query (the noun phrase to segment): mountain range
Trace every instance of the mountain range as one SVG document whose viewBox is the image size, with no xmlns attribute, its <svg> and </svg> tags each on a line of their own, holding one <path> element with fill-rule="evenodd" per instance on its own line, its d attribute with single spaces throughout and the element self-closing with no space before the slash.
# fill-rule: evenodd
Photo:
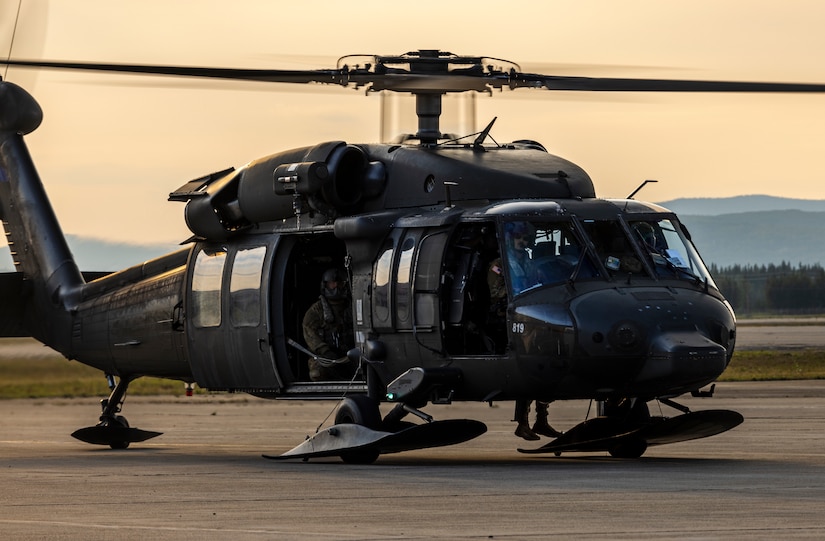
<svg viewBox="0 0 825 541">
<path fill-rule="evenodd" d="M 686 225 L 706 264 L 727 267 L 733 265 L 766 265 L 786 262 L 792 265 L 825 265 L 825 200 L 810 200 L 783 198 L 760 195 L 750 195 L 725 198 L 683 198 L 657 203 L 677 213 L 681 221 Z M 67 235 L 67 240 L 81 269 L 91 271 L 114 271 L 149 260 L 179 248 L 173 244 L 131 244 Z M 0 249 L 0 271 L 12 271 L 13 266 L 6 246 Z"/>
<path fill-rule="evenodd" d="M 783 198 L 760 195 L 750 195 L 725 198 L 689 198 L 666 201 L 658 204 L 677 213 L 681 221 L 688 229 L 706 264 L 727 267 L 733 265 L 768 265 L 786 262 L 794 266 L 800 265 L 825 264 L 825 200 L 810 200 Z"/>
<path fill-rule="evenodd" d="M 702 216 L 715 216 L 754 212 L 796 210 L 810 212 L 825 212 L 825 200 L 812 200 L 785 198 L 762 195 L 745 195 L 725 198 L 683 198 L 657 203 L 681 215 Z"/>
<path fill-rule="evenodd" d="M 86 271 L 115 271 L 138 264 L 181 248 L 179 245 L 158 243 L 150 244 L 139 244 L 118 242 L 67 234 L 66 238 L 70 248 L 81 270 Z M 0 250 L 0 272 L 8 272 L 14 269 L 8 246 L 3 246 Z"/>
</svg>

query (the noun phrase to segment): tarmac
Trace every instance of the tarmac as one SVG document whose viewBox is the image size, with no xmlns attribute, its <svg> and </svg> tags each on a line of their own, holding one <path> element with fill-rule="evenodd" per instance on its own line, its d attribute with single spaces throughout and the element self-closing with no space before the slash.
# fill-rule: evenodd
<svg viewBox="0 0 825 541">
<path fill-rule="evenodd" d="M 135 427 L 165 432 L 162 436 L 120 451 L 84 444 L 68 436 L 74 429 L 95 424 L 100 406 L 93 399 L 0 400 L 0 538 L 17 540 L 130 539 L 220 540 L 307 539 L 339 540 L 494 539 L 825 539 L 825 380 L 764 383 L 719 383 L 714 398 L 680 397 L 677 401 L 693 409 L 732 409 L 743 413 L 746 422 L 729 432 L 706 439 L 650 448 L 641 459 L 614 459 L 605 454 L 524 455 L 515 448 L 538 446 L 544 442 L 526 442 L 513 436 L 512 403 L 429 406 L 426 411 L 437 418 L 473 418 L 487 423 L 488 433 L 460 445 L 381 456 L 373 465 L 348 465 L 335 458 L 282 461 L 266 460 L 261 454 L 280 454 L 297 445 L 327 419 L 336 404 L 328 402 L 267 401 L 240 395 L 199 395 L 189 398 L 128 398 L 123 413 Z M 586 417 L 590 403 L 575 401 L 550 404 L 552 423 L 563 431 Z M 669 416 L 679 413 L 663 405 L 662 413 Z"/>
<path fill-rule="evenodd" d="M 737 334 L 736 351 L 748 350 L 781 349 L 786 350 L 825 347 L 825 321 L 821 318 L 789 319 L 767 319 L 738 321 L 737 326 Z"/>
</svg>

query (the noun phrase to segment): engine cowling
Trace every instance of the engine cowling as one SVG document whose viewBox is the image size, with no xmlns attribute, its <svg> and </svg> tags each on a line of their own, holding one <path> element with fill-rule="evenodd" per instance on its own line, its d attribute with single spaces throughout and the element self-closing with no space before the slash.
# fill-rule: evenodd
<svg viewBox="0 0 825 541">
<path fill-rule="evenodd" d="M 383 188 L 385 177 L 383 164 L 376 162 L 370 163 L 367 154 L 360 147 L 340 142 L 328 142 L 316 146 L 293 150 L 269 156 L 250 163 L 238 170 L 230 169 L 189 182 L 170 195 L 170 200 L 187 201 L 185 216 L 190 230 L 198 237 L 219 240 L 254 224 L 286 219 L 310 212 L 319 213 L 331 218 L 357 211 L 363 198 L 376 196 Z"/>
</svg>

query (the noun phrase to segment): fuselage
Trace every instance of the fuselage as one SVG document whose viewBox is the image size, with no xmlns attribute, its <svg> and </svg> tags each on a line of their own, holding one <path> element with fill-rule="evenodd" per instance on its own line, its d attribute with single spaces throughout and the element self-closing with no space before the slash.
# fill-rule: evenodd
<svg viewBox="0 0 825 541">
<path fill-rule="evenodd" d="M 432 208 L 407 208 L 342 216 L 330 224 L 289 219 L 264 223 L 223 240 L 196 242 L 191 248 L 88 284 L 76 315 L 72 357 L 116 375 L 141 374 L 192 381 L 205 388 L 249 392 L 269 397 L 320 396 L 339 391 L 342 383 L 313 383 L 307 379 L 306 356 L 289 342 L 303 343 L 300 322 L 304 312 L 318 296 L 318 277 L 326 266 L 348 262 L 355 342 L 379 374 L 382 388 L 409 368 L 454 369 L 461 377 L 432 392 L 446 400 L 502 400 L 528 396 L 548 399 L 673 396 L 699 388 L 714 380 L 727 367 L 735 342 L 735 318 L 675 215 L 663 208 L 633 200 L 561 199 L 474 201 Z M 516 283 L 507 231 L 514 223 L 528 228 L 532 237 L 526 259 L 536 267 L 533 284 Z M 498 260 L 507 297 L 497 305 L 490 295 L 490 268 Z M 366 389 L 366 378 L 356 380 L 357 389 Z"/>
<path fill-rule="evenodd" d="M 32 97 L 13 84 L 0 82 L 0 208 L 22 284 L 15 316 L 32 336 L 72 358 L 120 378 L 155 376 L 197 383 L 204 388 L 246 392 L 269 397 L 339 397 L 342 391 L 365 392 L 376 399 L 387 399 L 387 388 L 413 368 L 424 374 L 413 401 L 661 397 L 698 389 L 723 373 L 735 345 L 735 319 L 677 217 L 666 209 L 632 200 L 597 200 L 591 178 L 579 167 L 529 141 L 485 147 L 480 144 L 352 145 L 337 141 L 287 151 L 188 182 L 170 195 L 171 200 L 186 202 L 185 219 L 194 236 L 183 250 L 86 283 L 75 265 L 21 136 L 38 126 L 42 113 Z M 351 297 L 352 337 L 362 366 L 353 382 L 310 382 L 301 324 L 302 316 L 319 295 L 319 277 L 330 266 L 346 270 Z"/>
</svg>

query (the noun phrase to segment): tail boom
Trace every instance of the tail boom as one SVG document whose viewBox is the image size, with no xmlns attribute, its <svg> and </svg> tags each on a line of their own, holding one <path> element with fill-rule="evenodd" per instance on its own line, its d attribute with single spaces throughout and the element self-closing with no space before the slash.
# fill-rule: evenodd
<svg viewBox="0 0 825 541">
<path fill-rule="evenodd" d="M 20 87 L 6 81 L 0 81 L 0 214 L 16 269 L 22 274 L 30 295 L 27 299 L 24 325 L 31 329 L 31 335 L 65 354 L 69 352 L 71 341 L 70 311 L 76 306 L 84 280 L 75 262 L 22 136 L 38 128 L 42 118 L 42 111 L 33 97 Z"/>
</svg>

